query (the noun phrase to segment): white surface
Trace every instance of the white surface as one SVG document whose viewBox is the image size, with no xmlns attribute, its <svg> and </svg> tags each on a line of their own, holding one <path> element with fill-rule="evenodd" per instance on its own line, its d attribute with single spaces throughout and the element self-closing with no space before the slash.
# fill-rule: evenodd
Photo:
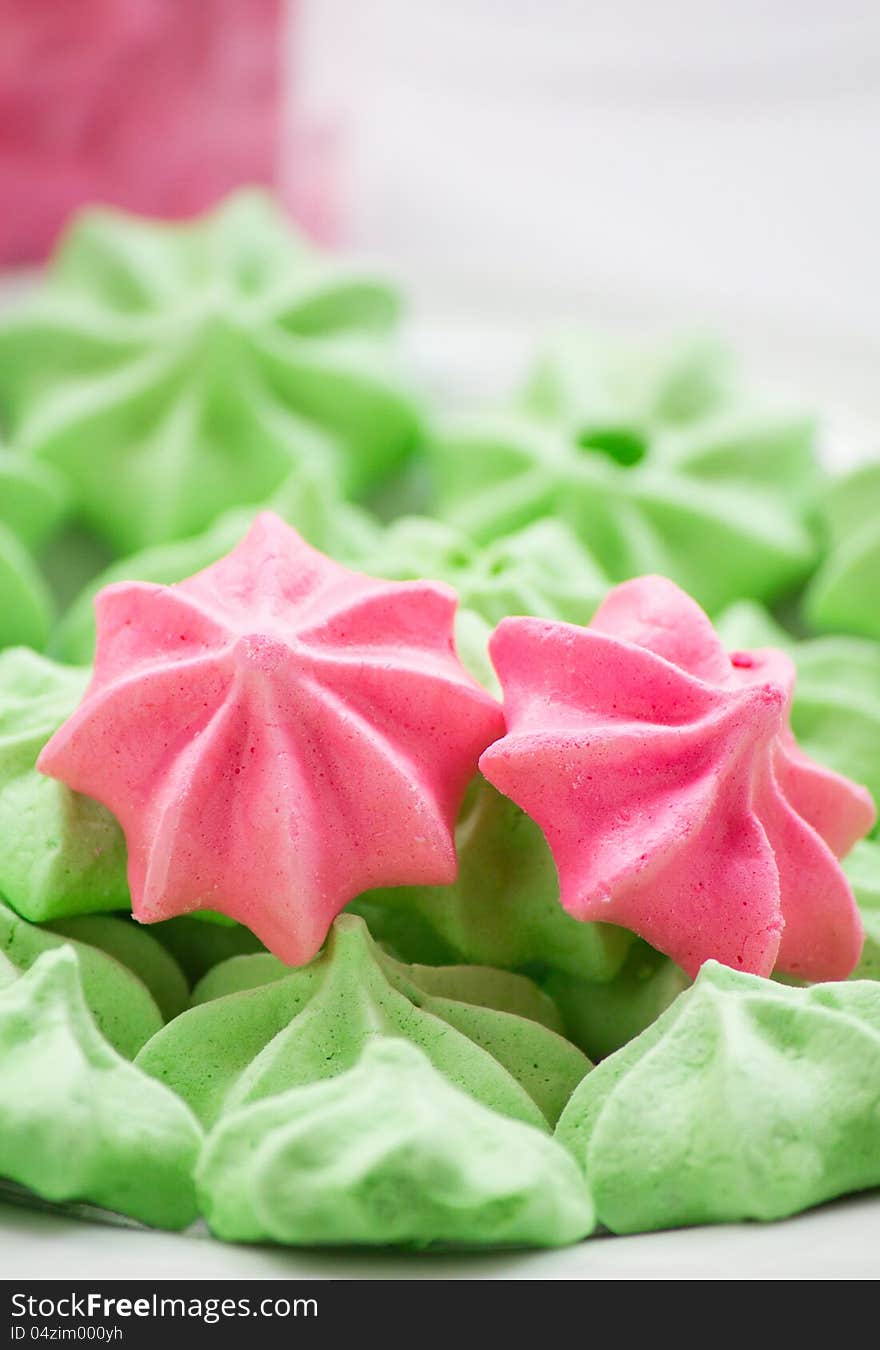
<svg viewBox="0 0 880 1350">
<path fill-rule="evenodd" d="M 69 1279 L 275 1279 L 279 1278 L 613 1280 L 646 1279 L 875 1279 L 880 1277 L 880 1196 L 857 1197 L 777 1224 L 700 1228 L 623 1238 L 597 1237 L 572 1248 L 536 1253 L 447 1255 L 302 1251 L 232 1246 L 206 1239 L 106 1226 L 0 1203 L 0 1253 L 4 1280 Z"/>
</svg>

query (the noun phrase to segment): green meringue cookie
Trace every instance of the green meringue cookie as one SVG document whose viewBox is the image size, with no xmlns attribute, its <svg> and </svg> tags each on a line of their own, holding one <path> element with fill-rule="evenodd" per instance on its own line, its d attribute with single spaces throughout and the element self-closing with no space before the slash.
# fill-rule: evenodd
<svg viewBox="0 0 880 1350">
<path fill-rule="evenodd" d="M 686 337 L 675 341 L 636 342 L 570 328 L 546 342 L 526 385 L 522 401 L 524 409 L 546 421 L 564 426 L 580 448 L 598 451 L 625 467 L 647 460 L 705 481 L 735 481 L 775 488 L 809 502 L 815 497 L 818 481 L 815 419 L 801 411 L 772 408 L 756 400 L 743 383 L 729 352 L 714 342 Z"/>
<path fill-rule="evenodd" d="M 784 493 L 764 489 L 742 477 L 698 476 L 670 466 L 662 456 L 626 468 L 600 450 L 582 447 L 562 428 L 511 418 L 471 422 L 440 437 L 432 450 L 437 512 L 483 543 L 520 529 L 533 520 L 551 516 L 564 521 L 614 582 L 649 572 L 670 576 L 712 614 L 740 595 L 772 598 L 795 587 L 808 573 L 816 553 L 811 533 Z"/>
<path fill-rule="evenodd" d="M 880 479 L 880 462 L 875 461 L 861 467 L 833 484 L 824 499 L 826 529 L 828 534 L 828 555 L 807 590 L 804 601 L 805 614 L 812 625 L 821 631 L 842 632 L 880 640 Z"/>
<path fill-rule="evenodd" d="M 189 1110 L 176 1096 L 119 1056 L 97 1028 L 84 998 L 75 948 L 68 946 L 41 954 L 27 973 L 0 990 L 0 1172 L 51 1201 L 89 1201 L 158 1227 L 182 1229 L 197 1217 L 193 1173 L 202 1142 L 201 1130 Z"/>
<path fill-rule="evenodd" d="M 615 1233 L 629 1233 L 698 1223 L 780 1219 L 845 1193 L 880 1184 L 880 985 L 870 981 L 841 982 L 796 989 L 707 962 L 696 980 L 651 1027 L 595 1069 L 573 1094 L 556 1131 L 586 1174 L 600 1221 Z"/>
<path fill-rule="evenodd" d="M 207 1222 L 216 1236 L 235 1241 L 271 1241 L 290 1244 L 363 1244 L 423 1247 L 436 1243 L 476 1246 L 557 1246 L 577 1241 L 591 1233 L 595 1222 L 587 1188 L 567 1152 L 542 1132 L 493 1112 L 451 1084 L 416 1047 L 405 1041 L 378 1037 L 367 1043 L 355 1066 L 328 1080 L 299 1087 L 227 1114 L 209 1135 L 196 1172 L 199 1200 Z"/>
<path fill-rule="evenodd" d="M 430 579 L 444 581 L 455 589 L 460 599 L 455 626 L 457 651 L 465 667 L 485 687 L 500 697 L 500 687 L 488 653 L 488 643 L 495 625 L 509 614 L 526 614 L 586 624 L 611 584 L 565 524 L 554 520 L 541 520 L 484 548 L 473 543 L 461 530 L 426 516 L 407 516 L 398 518 L 370 539 L 363 531 L 344 559 L 369 574 L 395 580 Z"/>
<path fill-rule="evenodd" d="M 24 648 L 12 648 L 0 653 L 0 896 L 27 918 L 38 922 L 78 913 L 130 908 L 124 839 L 115 818 L 98 803 L 37 772 L 35 762 L 43 745 L 79 704 L 91 671 L 61 666 Z"/>
<path fill-rule="evenodd" d="M 270 196 L 245 189 L 197 221 L 171 225 L 95 208 L 79 216 L 62 239 L 40 291 L 5 319 L 0 330 L 0 398 L 17 448 L 59 469 L 70 480 L 78 512 L 121 553 L 193 534 L 230 506 L 264 500 L 296 463 L 316 458 L 328 464 L 352 493 L 359 493 L 394 469 L 418 437 L 418 419 L 412 403 L 388 374 L 388 334 L 396 319 L 398 299 L 386 283 L 347 273 L 300 238 Z"/>
<path fill-rule="evenodd" d="M 596 981 L 610 980 L 622 966 L 634 935 L 617 926 L 575 920 L 560 905 L 557 870 L 542 832 L 522 810 L 480 778 L 470 787 L 455 834 L 459 865 L 457 882 L 447 886 L 406 886 L 368 892 L 348 907 L 367 918 L 375 935 L 407 959 L 464 961 L 511 969 L 558 970 Z"/>
<path fill-rule="evenodd" d="M 152 933 L 132 920 L 105 915 L 81 915 L 56 921 L 46 927 L 55 934 L 96 948 L 114 958 L 138 977 L 152 995 L 164 1021 L 170 1021 L 189 1005 L 189 986 L 180 966 Z"/>
<path fill-rule="evenodd" d="M 605 982 L 589 981 L 558 971 L 550 973 L 543 985 L 562 1015 L 565 1034 L 594 1061 L 603 1059 L 622 1047 L 652 1024 L 691 982 L 684 972 L 666 957 L 638 939 L 633 944 L 621 969 L 613 979 Z"/>
<path fill-rule="evenodd" d="M 207 1127 L 225 1112 L 350 1068 L 373 1036 L 403 1036 L 421 1047 L 438 1070 L 492 1109 L 542 1128 L 554 1122 L 570 1094 L 591 1065 L 578 1049 L 545 1026 L 512 1012 L 463 1001 L 437 990 L 430 978 L 424 988 L 418 968 L 403 966 L 374 945 L 362 920 L 345 914 L 335 921 L 324 950 L 311 964 L 254 987 L 239 989 L 241 963 L 233 976 L 232 992 L 199 1004 L 160 1031 L 139 1053 L 137 1063 L 184 1098 Z M 498 992 L 497 972 L 489 987 Z M 472 997 L 472 975 L 465 990 Z"/>
<path fill-rule="evenodd" d="M 870 840 L 858 842 L 844 862 L 843 867 L 853 889 L 863 923 L 865 938 L 861 959 L 851 978 L 880 980 L 880 843 Z"/>
<path fill-rule="evenodd" d="M 36 564 L 20 540 L 4 525 L 0 522 L 0 649 L 21 645 L 38 649 L 45 648 L 51 629 L 54 610 L 49 590 Z"/>
<path fill-rule="evenodd" d="M 561 1035 L 563 1022 L 554 1000 L 531 980 L 519 974 L 477 965 L 453 965 L 439 966 L 410 964 L 406 973 L 422 993 L 511 1014 L 536 1022 Z M 214 999 L 256 988 L 287 977 L 292 970 L 269 952 L 232 957 L 209 970 L 192 991 L 191 1005 L 196 1006 Z M 402 964 L 392 959 L 392 969 Z"/>
<path fill-rule="evenodd" d="M 326 470 L 314 465 L 303 465 L 293 471 L 269 501 L 255 507 L 236 507 L 224 513 L 203 532 L 188 538 L 155 545 L 116 561 L 90 580 L 64 616 L 52 641 L 52 653 L 59 659 L 77 664 L 89 664 L 93 658 L 95 643 L 94 599 L 99 590 L 115 582 L 135 580 L 170 585 L 188 578 L 224 557 L 243 539 L 259 510 L 270 509 L 296 529 L 314 548 L 343 560 L 371 549 L 381 529 L 365 510 L 339 498 L 337 490 Z"/>
<path fill-rule="evenodd" d="M 163 946 L 183 972 L 190 986 L 195 986 L 209 970 L 233 957 L 244 954 L 265 953 L 265 947 L 245 925 L 233 922 L 220 924 L 209 920 L 207 910 L 195 915 L 178 917 L 149 925 L 150 935 Z"/>
<path fill-rule="evenodd" d="M 45 953 L 71 947 L 77 954 L 85 999 L 101 1031 L 113 1047 L 126 1058 L 133 1059 L 140 1049 L 163 1025 L 163 1018 L 155 1000 L 138 974 L 89 940 L 75 939 L 29 923 L 0 902 L 0 952 L 18 970 L 28 970 Z"/>
<path fill-rule="evenodd" d="M 787 651 L 795 663 L 797 675 L 791 718 L 792 728 L 801 747 L 811 758 L 867 787 L 880 803 L 880 645 L 862 638 L 828 637 L 797 641 L 758 607 L 742 603 L 729 608 L 717 621 L 718 632 L 729 649 L 777 646 Z"/>
<path fill-rule="evenodd" d="M 36 463 L 19 454 L 0 448 L 0 648 L 21 644 L 39 649 L 46 645 L 54 614 L 54 608 L 50 590 L 34 558 L 34 551 L 43 547 L 62 519 L 66 505 L 66 490 L 62 479 L 49 467 Z"/>
</svg>

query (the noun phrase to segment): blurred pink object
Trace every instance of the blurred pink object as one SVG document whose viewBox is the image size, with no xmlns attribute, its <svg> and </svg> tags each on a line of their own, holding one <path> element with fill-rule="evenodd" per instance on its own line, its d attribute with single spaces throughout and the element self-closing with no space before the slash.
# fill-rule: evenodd
<svg viewBox="0 0 880 1350">
<path fill-rule="evenodd" d="M 23 262 L 43 257 L 74 207 L 97 200 L 149 215 L 180 217 L 201 211 L 241 182 L 277 185 L 281 161 L 283 29 L 295 16 L 282 0 L 0 0 L 0 262 Z M 285 172 L 289 198 L 314 218 L 301 221 L 323 232 L 328 220 L 323 185 L 302 185 L 294 163 Z M 289 121 L 284 129 L 292 155 L 301 155 L 306 172 L 314 172 L 315 149 L 306 131 Z"/>
</svg>

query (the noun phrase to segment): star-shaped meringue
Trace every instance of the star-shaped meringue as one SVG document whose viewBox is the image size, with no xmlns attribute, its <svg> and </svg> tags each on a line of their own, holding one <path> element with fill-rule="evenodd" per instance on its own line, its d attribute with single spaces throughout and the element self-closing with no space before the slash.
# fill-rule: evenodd
<svg viewBox="0 0 880 1350">
<path fill-rule="evenodd" d="M 134 914 L 146 923 L 206 907 L 245 922 L 281 959 L 299 965 L 318 951 L 333 918 L 353 896 L 370 887 L 420 882 L 442 884 L 456 877 L 453 821 L 481 751 L 504 730 L 499 706 L 462 668 L 452 644 L 455 592 L 432 582 L 383 582 L 346 569 L 311 548 L 275 514 L 261 514 L 241 544 L 221 561 L 174 587 L 125 582 L 108 587 L 96 598 L 98 637 L 94 677 L 79 708 L 50 740 L 37 767 L 103 802 L 119 819 L 127 838 Z"/>
<path fill-rule="evenodd" d="M 866 790 L 809 760 L 797 747 L 788 723 L 795 669 L 786 655 L 773 649 L 726 654 L 705 613 L 666 578 L 647 576 L 625 583 L 610 593 L 588 628 L 530 618 L 505 619 L 492 637 L 491 654 L 504 690 L 507 735 L 484 752 L 479 765 L 488 779 L 534 817 L 545 833 L 559 869 L 561 902 L 576 918 L 617 923 L 632 929 L 694 974 L 709 957 L 758 975 L 780 970 L 813 980 L 844 978 L 858 962 L 863 933 L 851 889 L 837 861 L 874 822 L 874 805 Z"/>
</svg>

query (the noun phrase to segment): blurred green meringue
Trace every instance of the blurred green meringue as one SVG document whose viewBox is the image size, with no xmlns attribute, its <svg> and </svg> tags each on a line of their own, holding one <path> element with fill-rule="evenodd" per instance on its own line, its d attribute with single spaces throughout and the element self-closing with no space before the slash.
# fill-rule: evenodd
<svg viewBox="0 0 880 1350">
<path fill-rule="evenodd" d="M 107 954 L 136 975 L 151 994 L 164 1020 L 169 1021 L 188 1006 L 190 990 L 180 965 L 157 939 L 153 931 L 127 918 L 98 914 L 89 914 L 58 920 L 47 926 L 49 931 L 80 944 L 85 944 Z"/>
<path fill-rule="evenodd" d="M 880 464 L 874 461 L 833 482 L 823 501 L 824 519 L 828 536 L 828 555 L 809 585 L 804 600 L 805 613 L 811 625 L 822 631 L 850 633 L 880 641 Z"/>
<path fill-rule="evenodd" d="M 589 1061 L 556 1031 L 520 1014 L 524 997 L 553 1016 L 552 1004 L 522 978 L 500 972 L 451 969 L 425 972 L 392 959 L 374 944 L 362 920 L 345 914 L 335 921 L 323 952 L 307 967 L 287 970 L 275 959 L 260 955 L 239 957 L 209 973 L 210 989 L 196 994 L 197 1005 L 164 1028 L 138 1053 L 137 1064 L 181 1095 L 207 1127 L 224 1113 L 310 1082 L 334 1076 L 355 1065 L 366 1043 L 374 1037 L 405 1037 L 425 1052 L 436 1069 L 488 1107 L 542 1129 L 554 1123 L 576 1084 L 590 1068 Z M 249 963 L 256 971 L 256 985 L 248 972 Z"/>
<path fill-rule="evenodd" d="M 218 561 L 241 542 L 259 510 L 271 510 L 296 529 L 314 548 L 343 560 L 372 548 L 381 528 L 364 509 L 341 499 L 326 469 L 310 464 L 296 468 L 267 502 L 247 507 L 237 506 L 223 513 L 204 531 L 188 538 L 152 545 L 115 562 L 92 578 L 65 614 L 53 638 L 52 653 L 61 660 L 83 665 L 93 660 L 95 641 L 94 599 L 99 590 L 115 582 L 135 580 L 167 585 L 182 581 Z"/>
<path fill-rule="evenodd" d="M 600 1064 L 574 1092 L 556 1132 L 587 1176 L 599 1220 L 614 1233 L 630 1233 L 691 1224 L 780 1219 L 842 1194 L 880 1185 L 880 985 L 872 981 L 841 982 L 796 989 L 709 962 L 705 963 L 696 980 L 649 1029 Z"/>
<path fill-rule="evenodd" d="M 410 516 L 392 521 L 358 556 L 358 565 L 369 573 L 394 580 L 431 579 L 444 581 L 457 591 L 461 608 L 472 610 L 493 627 L 507 615 L 532 615 L 586 624 L 611 584 L 565 523 L 544 519 L 484 547 L 475 544 L 461 531 L 445 523 L 425 517 Z"/>
<path fill-rule="evenodd" d="M 61 666 L 25 648 L 10 648 L 0 654 L 0 896 L 27 918 L 39 922 L 74 914 L 130 908 L 124 838 L 115 818 L 99 803 L 36 771 L 35 764 L 43 745 L 76 708 L 90 679 L 90 670 Z"/>
<path fill-rule="evenodd" d="M 659 348 L 653 353 L 571 332 L 544 350 L 518 408 L 509 415 L 477 417 L 439 432 L 432 449 L 432 474 L 436 511 L 483 544 L 548 516 L 566 523 L 613 583 L 647 572 L 670 576 L 712 613 L 741 596 L 769 599 L 790 591 L 805 579 L 818 554 L 811 519 L 820 475 L 814 451 L 815 431 L 812 417 L 762 407 L 734 386 L 716 349 L 696 344 Z"/>
<path fill-rule="evenodd" d="M 736 369 L 729 353 L 716 342 L 693 337 L 656 341 L 634 341 L 571 326 L 545 338 L 527 380 L 522 399 L 523 407 L 543 419 L 564 423 L 579 442 L 592 443 L 623 464 L 636 462 L 647 454 L 646 445 L 658 431 L 687 428 L 717 414 L 732 401 L 737 384 Z"/>
<path fill-rule="evenodd" d="M 172 1093 L 122 1058 L 96 1027 L 81 988 L 76 949 L 71 944 L 43 952 L 26 973 L 0 989 L 0 1174 L 28 1187 L 50 1201 L 88 1201 L 159 1227 L 181 1229 L 197 1217 L 193 1175 L 202 1140 L 201 1130 L 187 1107 Z"/>
<path fill-rule="evenodd" d="M 594 1217 L 587 1188 L 567 1152 L 540 1131 L 496 1113 L 450 1083 L 413 1044 L 397 1039 L 377 1038 L 367 1042 L 356 1064 L 333 1078 L 297 1087 L 225 1115 L 209 1136 L 198 1166 L 197 1182 L 201 1208 L 212 1231 L 226 1240 L 310 1244 L 364 1244 L 421 1247 L 436 1244 L 559 1246 L 579 1240 L 593 1231 Z"/>
<path fill-rule="evenodd" d="M 67 499 L 64 482 L 50 467 L 35 463 L 21 455 L 0 448 L 0 648 L 21 644 L 42 650 L 48 640 L 54 609 L 49 589 L 34 556 L 56 529 L 65 514 Z"/>
<path fill-rule="evenodd" d="M 17 971 L 27 971 L 45 953 L 71 947 L 77 955 L 85 1000 L 99 1028 L 110 1044 L 127 1059 L 133 1059 L 139 1050 L 163 1025 L 163 1017 L 156 1000 L 133 965 L 143 967 L 141 958 L 129 965 L 104 949 L 117 945 L 112 941 L 97 945 L 94 933 L 83 932 L 77 937 L 30 924 L 0 902 L 0 950 Z M 154 940 L 143 932 L 144 943 L 149 944 Z M 123 921 L 114 919 L 108 923 L 123 925 Z"/>
<path fill-rule="evenodd" d="M 0 649 L 20 644 L 40 650 L 46 646 L 51 629 L 54 611 L 51 595 L 36 563 L 12 531 L 0 522 Z"/>
<path fill-rule="evenodd" d="M 419 419 L 412 401 L 389 372 L 389 334 L 397 318 L 398 300 L 392 288 L 373 277 L 354 275 L 308 246 L 271 196 L 244 189 L 198 220 L 173 224 L 148 221 L 103 208 L 84 211 L 68 228 L 36 294 L 25 299 L 0 325 L 0 405 L 17 449 L 59 469 L 71 484 L 76 511 L 121 553 L 201 531 L 226 508 L 266 499 L 296 463 L 315 459 L 329 466 L 351 493 L 360 493 L 392 471 L 417 442 Z"/>
</svg>

